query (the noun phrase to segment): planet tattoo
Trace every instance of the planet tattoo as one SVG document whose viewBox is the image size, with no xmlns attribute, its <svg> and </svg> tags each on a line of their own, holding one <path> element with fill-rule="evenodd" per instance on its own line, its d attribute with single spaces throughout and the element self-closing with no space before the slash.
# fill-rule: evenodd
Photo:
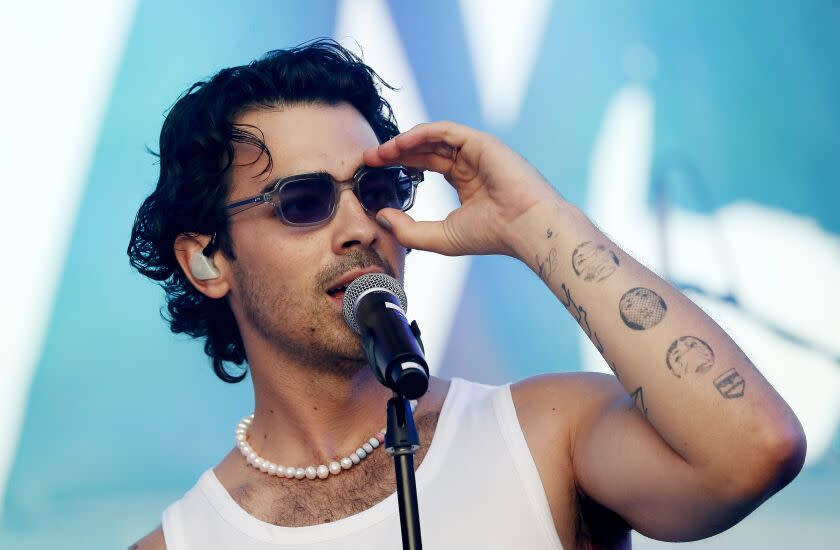
<svg viewBox="0 0 840 550">
<path fill-rule="evenodd" d="M 622 319 L 627 326 L 634 330 L 645 330 L 653 327 L 662 321 L 667 311 L 667 307 L 663 299 L 652 290 L 640 286 L 627 291 L 621 298 L 619 304 L 619 311 Z"/>
<path fill-rule="evenodd" d="M 681 378 L 688 373 L 702 374 L 710 370 L 714 365 L 715 358 L 712 350 L 706 342 L 694 336 L 682 336 L 673 342 L 668 349 L 666 356 L 666 361 L 668 368 L 676 377 Z"/>
<path fill-rule="evenodd" d="M 603 244 L 597 244 L 590 241 L 582 242 L 573 252 L 572 259 L 572 266 L 577 276 L 588 282 L 600 282 L 607 278 L 616 271 L 619 265 L 619 260 L 616 254 L 610 250 Z"/>
</svg>

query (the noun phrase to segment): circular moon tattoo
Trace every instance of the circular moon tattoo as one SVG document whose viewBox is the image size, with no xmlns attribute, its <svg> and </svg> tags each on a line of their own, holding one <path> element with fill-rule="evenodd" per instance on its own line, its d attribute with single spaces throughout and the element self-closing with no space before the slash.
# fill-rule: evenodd
<svg viewBox="0 0 840 550">
<path fill-rule="evenodd" d="M 622 320 L 628 327 L 634 330 L 645 330 L 655 326 L 663 319 L 667 310 L 667 306 L 662 298 L 652 290 L 641 287 L 636 287 L 626 292 L 621 298 L 619 304 L 619 309 Z"/>
<path fill-rule="evenodd" d="M 707 343 L 700 339 L 692 336 L 682 336 L 673 342 L 670 346 L 667 352 L 666 357 L 667 366 L 672 373 L 680 379 L 687 373 L 694 373 L 701 374 L 710 370 L 714 365 L 714 353 Z"/>
<path fill-rule="evenodd" d="M 619 264 L 618 256 L 602 244 L 596 244 L 591 241 L 587 241 L 580 244 L 574 251 L 572 257 L 572 265 L 574 270 L 578 277 L 582 277 L 586 282 L 599 282 L 610 276 L 617 268 Z"/>
</svg>

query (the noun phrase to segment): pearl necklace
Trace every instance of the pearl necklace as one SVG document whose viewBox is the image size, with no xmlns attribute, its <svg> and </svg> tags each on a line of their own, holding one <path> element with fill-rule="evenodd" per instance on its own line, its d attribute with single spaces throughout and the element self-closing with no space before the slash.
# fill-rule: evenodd
<svg viewBox="0 0 840 550">
<path fill-rule="evenodd" d="M 259 456 L 253 449 L 247 440 L 248 431 L 251 426 L 254 416 L 253 412 L 241 420 L 237 425 L 235 432 L 235 440 L 237 446 L 249 465 L 272 476 L 292 478 L 300 480 L 306 478 L 312 480 L 316 478 L 325 479 L 331 475 L 338 475 L 342 470 L 346 470 L 359 463 L 384 442 L 386 428 L 383 428 L 353 452 L 337 461 L 331 461 L 328 465 L 322 464 L 316 467 L 312 465 L 304 467 L 283 466 L 270 461 Z M 410 401 L 412 414 L 416 407 L 417 401 Z"/>
</svg>

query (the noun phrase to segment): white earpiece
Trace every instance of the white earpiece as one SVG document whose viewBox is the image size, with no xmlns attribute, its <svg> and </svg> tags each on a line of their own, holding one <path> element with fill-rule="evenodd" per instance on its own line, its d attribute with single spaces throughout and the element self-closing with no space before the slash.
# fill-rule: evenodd
<svg viewBox="0 0 840 550">
<path fill-rule="evenodd" d="M 195 252 L 190 259 L 190 269 L 194 277 L 199 280 L 208 280 L 218 278 L 221 274 L 212 259 L 200 252 Z"/>
</svg>

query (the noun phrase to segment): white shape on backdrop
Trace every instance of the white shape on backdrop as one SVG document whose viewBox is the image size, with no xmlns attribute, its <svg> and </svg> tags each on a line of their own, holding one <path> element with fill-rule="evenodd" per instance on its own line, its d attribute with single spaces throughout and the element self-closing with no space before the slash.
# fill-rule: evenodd
<svg viewBox="0 0 840 550">
<path fill-rule="evenodd" d="M 0 393 L 0 515 L 8 477 L 18 440 L 33 373 L 38 361 L 85 181 L 111 90 L 135 8 L 135 1 L 84 0 L 70 3 L 37 1 L 11 3 L 4 7 L 4 17 L 0 19 L 0 53 L 6 82 L 0 89 L 0 104 L 4 112 L 4 131 L 0 133 L 0 153 L 3 157 L 5 207 L 0 218 L 0 248 L 12 264 L 0 271 L 0 287 L 5 289 L 2 305 L 4 314 L 0 323 L 0 347 L 5 353 Z"/>
<path fill-rule="evenodd" d="M 551 0 L 529 0 L 517 2 L 506 0 L 460 0 L 460 7 L 483 119 L 487 123 L 499 129 L 511 127 L 517 120 L 545 31 L 551 7 Z"/>
<path fill-rule="evenodd" d="M 395 26 L 384 0 L 343 0 L 338 4 L 335 37 L 341 44 L 358 53 L 358 44 L 362 45 L 363 59 L 389 84 L 398 88 L 396 92 L 383 88 L 383 95 L 390 102 L 402 132 L 428 119 L 421 96 Z M 408 297 L 409 317 L 417 320 L 420 327 L 430 369 L 434 374 L 440 368 L 470 263 L 469 257 L 449 257 L 417 250 L 407 256 L 404 286 Z M 416 220 L 442 220 L 459 205 L 457 196 L 449 184 L 438 174 L 427 171 L 425 181 L 421 183 L 416 201 L 410 213 Z"/>
<path fill-rule="evenodd" d="M 817 462 L 828 450 L 840 422 L 840 369 L 832 357 L 840 356 L 840 342 L 837 338 L 840 291 L 835 283 L 840 277 L 840 238 L 821 229 L 812 219 L 749 202 L 731 203 L 710 215 L 695 214 L 673 207 L 667 219 L 668 239 L 666 250 L 670 277 L 706 290 L 706 294 L 685 293 L 715 319 L 737 342 L 798 415 L 809 441 L 806 465 Z M 591 159 L 587 209 L 593 220 L 623 248 L 658 273 L 664 266 L 654 213 L 648 206 L 653 140 L 654 104 L 649 92 L 641 85 L 626 85 L 609 102 Z M 610 369 L 585 336 L 581 336 L 582 357 L 585 369 L 610 373 Z M 740 308 L 714 296 L 730 291 L 739 297 Z M 779 336 L 766 322 L 792 333 L 800 342 Z M 729 249 L 724 257 L 716 246 L 725 245 Z"/>
</svg>

